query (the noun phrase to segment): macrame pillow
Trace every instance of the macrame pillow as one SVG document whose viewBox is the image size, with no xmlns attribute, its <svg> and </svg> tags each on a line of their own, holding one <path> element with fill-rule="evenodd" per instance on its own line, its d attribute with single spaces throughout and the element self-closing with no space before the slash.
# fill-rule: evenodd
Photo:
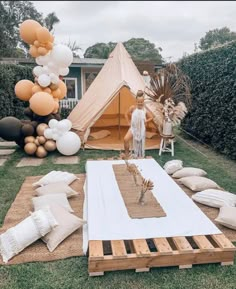
<svg viewBox="0 0 236 289">
<path fill-rule="evenodd" d="M 171 175 L 173 174 L 177 171 L 183 168 L 183 162 L 180 160 L 172 160 L 167 162 L 166 162 L 164 166 L 163 167 L 167 174 Z"/>
<path fill-rule="evenodd" d="M 48 185 L 48 184 L 60 182 L 64 182 L 68 185 L 69 185 L 74 181 L 77 179 L 78 179 L 74 174 L 66 172 L 58 171 L 52 171 L 43 177 L 38 181 L 34 183 L 33 182 L 33 187 L 40 186 Z"/>
<path fill-rule="evenodd" d="M 54 216 L 58 223 L 58 225 L 54 230 L 50 232 L 41 239 L 47 244 L 47 246 L 49 251 L 52 252 L 56 249 L 59 244 L 84 224 L 86 223 L 85 221 L 74 215 L 69 213 L 62 207 L 55 205 L 51 205 L 50 208 Z"/>
<path fill-rule="evenodd" d="M 37 196 L 42 196 L 50 194 L 58 194 L 63 193 L 61 194 L 66 194 L 67 198 L 73 197 L 74 196 L 78 196 L 79 193 L 74 190 L 64 182 L 57 182 L 59 183 L 54 183 L 50 184 L 40 187 L 39 187 L 35 190 Z"/>
<path fill-rule="evenodd" d="M 36 197 L 32 198 L 32 200 L 34 208 L 35 211 L 43 208 L 44 207 L 56 204 L 63 207 L 69 212 L 74 212 L 69 203 L 67 199 L 66 194 L 62 193 L 64 194 L 50 194 L 38 197 Z"/>
<path fill-rule="evenodd" d="M 220 211 L 218 217 L 214 220 L 218 223 L 222 225 L 231 229 L 236 230 L 236 207 L 232 207 L 224 206 L 220 208 Z"/>
<path fill-rule="evenodd" d="M 179 180 L 180 184 L 182 184 L 189 188 L 190 190 L 198 192 L 198 191 L 202 191 L 208 189 L 220 189 L 220 187 L 213 181 L 205 177 L 197 176 L 190 176 L 188 177 L 184 177 L 180 179 Z"/>
<path fill-rule="evenodd" d="M 0 252 L 3 258 L 3 262 L 7 263 L 11 258 L 19 253 L 34 242 L 49 233 L 52 229 L 58 225 L 56 220 L 48 207 L 30 214 L 31 215 L 15 226 L 9 229 L 4 233 L 0 235 Z"/>
<path fill-rule="evenodd" d="M 180 178 L 190 176 L 205 176 L 208 174 L 203 170 L 198 168 L 190 167 L 185 167 L 175 172 L 172 176 L 174 178 Z"/>
</svg>

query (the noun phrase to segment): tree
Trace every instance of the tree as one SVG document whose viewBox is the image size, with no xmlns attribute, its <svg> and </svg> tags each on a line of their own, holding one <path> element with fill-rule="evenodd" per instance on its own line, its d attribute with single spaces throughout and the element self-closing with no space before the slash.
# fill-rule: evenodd
<svg viewBox="0 0 236 289">
<path fill-rule="evenodd" d="M 211 30 L 206 33 L 205 36 L 200 39 L 199 48 L 203 50 L 207 50 L 207 49 L 215 47 L 221 44 L 223 44 L 233 40 L 236 40 L 236 32 L 232 32 L 228 27 L 222 27 L 224 28 Z"/>
<path fill-rule="evenodd" d="M 42 14 L 37 11 L 32 2 L 28 1 L 0 1 L 0 55 L 3 57 L 17 57 L 22 54 L 22 50 L 19 54 L 19 47 L 24 49 L 25 55 L 29 48 L 29 45 L 25 43 L 20 39 L 19 32 L 19 25 L 27 19 L 32 19 L 38 22 L 43 26 L 46 21 L 52 26 L 59 20 L 54 13 L 50 13 L 45 19 L 44 19 Z"/>
<path fill-rule="evenodd" d="M 160 56 L 161 47 L 157 48 L 156 49 L 155 44 L 151 43 L 143 38 L 133 38 L 123 43 L 128 52 L 134 60 L 149 61 L 154 61 L 162 63 L 163 61 L 161 54 Z M 105 59 L 109 57 L 109 55 L 116 45 L 116 43 L 112 42 L 108 42 L 110 43 L 98 43 L 86 49 L 84 56 L 86 58 L 94 58 Z"/>
<path fill-rule="evenodd" d="M 54 27 L 54 25 L 60 22 L 60 21 L 56 15 L 55 12 L 51 12 L 53 13 L 49 13 L 45 18 L 44 20 L 45 26 L 49 29 L 47 30 L 52 31 Z"/>
</svg>

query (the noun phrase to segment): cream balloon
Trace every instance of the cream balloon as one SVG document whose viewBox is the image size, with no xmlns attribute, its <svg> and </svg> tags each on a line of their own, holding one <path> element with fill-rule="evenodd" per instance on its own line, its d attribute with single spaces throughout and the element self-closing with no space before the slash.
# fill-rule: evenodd
<svg viewBox="0 0 236 289">
<path fill-rule="evenodd" d="M 51 81 L 50 77 L 46 74 L 41 74 L 38 78 L 38 82 L 40 86 L 45 87 L 49 86 L 51 82 Z"/>
<path fill-rule="evenodd" d="M 79 137 L 76 133 L 72 132 L 65 132 L 56 142 L 57 148 L 60 153 L 67 156 L 72 155 L 78 152 L 81 146 L 81 141 Z"/>
</svg>

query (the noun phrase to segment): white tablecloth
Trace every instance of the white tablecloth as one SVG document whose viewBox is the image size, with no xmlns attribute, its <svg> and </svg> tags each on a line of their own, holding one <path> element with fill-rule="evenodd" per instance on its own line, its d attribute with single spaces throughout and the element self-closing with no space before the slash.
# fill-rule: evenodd
<svg viewBox="0 0 236 289">
<path fill-rule="evenodd" d="M 152 191 L 166 213 L 166 217 L 157 218 L 131 219 L 128 214 L 113 171 L 112 164 L 124 164 L 123 160 L 111 161 L 87 161 L 86 166 L 86 175 L 84 213 L 84 217 L 87 221 L 88 225 L 84 227 L 84 251 L 86 251 L 88 240 L 118 240 L 160 237 L 187 236 L 214 234 L 222 233 L 211 221 L 185 193 L 171 178 L 154 159 L 143 159 L 141 160 L 131 160 L 131 162 L 136 164 L 144 177 L 150 179 L 154 182 L 154 188 Z"/>
</svg>

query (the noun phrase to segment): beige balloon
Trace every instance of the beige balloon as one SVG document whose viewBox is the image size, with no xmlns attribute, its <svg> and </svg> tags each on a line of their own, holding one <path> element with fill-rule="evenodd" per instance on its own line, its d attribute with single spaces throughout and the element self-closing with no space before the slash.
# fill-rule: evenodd
<svg viewBox="0 0 236 289">
<path fill-rule="evenodd" d="M 27 138 L 26 136 L 24 140 L 25 144 L 30 143 L 34 143 L 35 139 L 35 137 L 31 136 L 27 136 Z"/>
<path fill-rule="evenodd" d="M 43 123 L 42 123 L 38 125 L 36 129 L 36 131 L 39 137 L 40 136 L 44 136 L 44 133 L 45 129 L 49 127 L 47 124 Z"/>
<path fill-rule="evenodd" d="M 41 145 L 39 144 L 39 140 L 37 139 L 35 139 L 34 144 L 37 146 Z"/>
<path fill-rule="evenodd" d="M 43 158 L 47 156 L 47 152 L 43 146 L 39 146 L 36 151 L 36 156 L 40 158 Z"/>
<path fill-rule="evenodd" d="M 53 141 L 53 140 L 49 140 L 45 142 L 47 143 L 44 144 L 44 148 L 48 151 L 50 152 L 56 150 L 56 142 Z"/>
<path fill-rule="evenodd" d="M 32 155 L 36 152 L 37 148 L 36 144 L 35 144 L 31 142 L 27 143 L 24 147 L 24 150 L 28 155 Z"/>
<path fill-rule="evenodd" d="M 40 144 L 44 144 L 46 142 L 46 138 L 43 136 L 38 136 L 39 145 Z"/>
</svg>

